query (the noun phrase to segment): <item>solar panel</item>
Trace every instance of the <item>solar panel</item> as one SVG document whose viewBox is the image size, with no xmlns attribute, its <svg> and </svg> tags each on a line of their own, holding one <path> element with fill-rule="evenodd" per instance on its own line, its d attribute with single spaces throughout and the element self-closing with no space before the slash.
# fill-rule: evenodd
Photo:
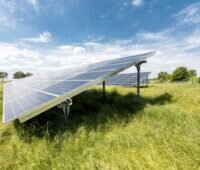
<svg viewBox="0 0 200 170">
<path fill-rule="evenodd" d="M 106 85 L 110 85 L 123 86 L 133 86 L 137 84 L 137 73 L 127 73 L 125 74 L 118 74 L 111 77 L 107 80 L 106 81 Z M 148 78 L 150 74 L 150 72 L 141 72 L 140 75 L 140 83 L 141 85 L 145 85 L 148 84 Z"/>
<path fill-rule="evenodd" d="M 145 60 L 154 54 L 154 51 L 149 53 L 121 58 L 97 63 L 72 69 L 67 69 L 61 72 L 57 72 L 50 74 L 37 75 L 23 79 L 15 80 L 12 82 L 4 84 L 3 97 L 3 122 L 6 123 L 18 119 L 23 122 L 53 107 L 82 92 L 86 90 L 92 86 L 98 84 L 103 81 L 109 77 L 118 73 L 124 70 Z"/>
</svg>

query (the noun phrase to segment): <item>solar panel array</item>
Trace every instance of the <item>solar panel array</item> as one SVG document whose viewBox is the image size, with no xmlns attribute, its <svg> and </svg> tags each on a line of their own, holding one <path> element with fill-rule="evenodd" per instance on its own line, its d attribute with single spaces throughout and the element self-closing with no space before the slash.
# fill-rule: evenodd
<svg viewBox="0 0 200 170">
<path fill-rule="evenodd" d="M 123 86 L 135 86 L 137 83 L 137 73 L 126 73 L 124 74 L 118 74 L 111 77 L 107 80 L 106 81 L 106 85 L 110 85 Z M 141 72 L 140 75 L 140 83 L 141 85 L 145 85 L 148 84 L 148 78 L 150 74 L 150 72 Z"/>
<path fill-rule="evenodd" d="M 86 90 L 92 86 L 97 84 L 109 77 L 120 72 L 129 67 L 143 61 L 148 57 L 153 55 L 155 53 L 149 53 L 123 58 L 107 61 L 101 62 L 87 66 L 77 68 L 73 69 L 68 69 L 61 72 L 56 72 L 53 74 L 36 75 L 28 78 L 18 80 L 8 83 L 4 84 L 3 99 L 3 123 L 8 122 L 13 120 L 18 119 L 23 122 L 47 110 L 76 95 Z"/>
</svg>

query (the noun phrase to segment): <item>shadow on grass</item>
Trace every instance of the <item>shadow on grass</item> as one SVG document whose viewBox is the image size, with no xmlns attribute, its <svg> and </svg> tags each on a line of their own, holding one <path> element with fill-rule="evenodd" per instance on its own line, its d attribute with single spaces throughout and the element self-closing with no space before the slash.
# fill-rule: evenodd
<svg viewBox="0 0 200 170">
<path fill-rule="evenodd" d="M 140 89 L 143 89 L 143 88 L 145 89 L 145 88 L 149 88 L 150 86 L 149 85 L 142 85 L 140 86 Z M 134 88 L 137 88 L 137 86 L 133 86 Z M 152 85 L 151 85 L 152 86 Z"/>
<path fill-rule="evenodd" d="M 106 92 L 106 99 L 104 102 L 102 99 L 102 90 L 94 89 L 82 93 L 77 96 L 73 97 L 73 105 L 70 112 L 69 118 L 69 122 L 67 126 L 64 125 L 64 115 L 61 110 L 55 107 L 22 124 L 17 121 L 14 122 L 14 125 L 20 137 L 27 142 L 30 142 L 31 137 L 43 137 L 46 135 L 51 138 L 58 134 L 68 131 L 72 133 L 76 131 L 80 126 L 84 126 L 88 130 L 94 130 L 98 127 L 105 131 L 106 127 L 106 124 L 108 121 L 127 122 L 130 120 L 130 116 L 132 116 L 140 111 L 142 111 L 147 104 L 156 105 L 162 105 L 166 103 L 171 102 L 172 98 L 171 94 L 165 93 L 156 97 L 152 98 L 146 97 L 142 97 L 138 98 L 134 93 L 129 93 L 125 95 L 119 94 L 116 89 L 110 92 Z"/>
</svg>

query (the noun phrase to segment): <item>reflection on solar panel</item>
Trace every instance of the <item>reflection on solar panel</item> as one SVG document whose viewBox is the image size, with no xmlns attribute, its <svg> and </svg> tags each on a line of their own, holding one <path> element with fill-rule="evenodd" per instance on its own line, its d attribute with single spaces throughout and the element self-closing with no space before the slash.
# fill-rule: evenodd
<svg viewBox="0 0 200 170">
<path fill-rule="evenodd" d="M 13 81 L 13 82 L 4 84 L 3 101 L 3 122 L 8 122 L 13 120 L 18 119 L 23 122 L 53 107 L 82 92 L 86 90 L 92 86 L 98 84 L 103 81 L 109 77 L 118 73 L 126 69 L 143 61 L 148 57 L 153 55 L 154 52 L 144 54 L 128 57 L 112 60 L 101 62 L 87 66 L 81 67 L 75 69 L 71 69 L 65 70 L 59 73 L 42 75 L 38 75 L 23 79 Z"/>
<path fill-rule="evenodd" d="M 106 81 L 106 85 L 110 85 L 123 86 L 135 86 L 137 83 L 137 73 L 127 73 L 125 74 L 118 74 L 111 77 L 107 80 Z M 140 84 L 143 85 L 147 85 L 148 83 L 148 78 L 150 74 L 150 72 L 143 72 L 141 73 L 140 74 Z"/>
</svg>

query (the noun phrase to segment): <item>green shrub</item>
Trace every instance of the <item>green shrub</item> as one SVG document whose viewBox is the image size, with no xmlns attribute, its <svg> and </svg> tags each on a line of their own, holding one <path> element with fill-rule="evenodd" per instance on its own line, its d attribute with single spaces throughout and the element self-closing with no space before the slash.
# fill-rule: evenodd
<svg viewBox="0 0 200 170">
<path fill-rule="evenodd" d="M 158 74 L 158 78 L 159 82 L 165 82 L 169 80 L 170 78 L 170 74 L 169 74 L 166 72 L 161 72 Z"/>
<path fill-rule="evenodd" d="M 197 74 L 196 70 L 192 69 L 188 71 L 190 77 L 196 77 L 197 75 Z"/>
<path fill-rule="evenodd" d="M 190 76 L 189 77 L 189 73 L 186 67 L 179 67 L 177 68 L 176 68 L 172 74 L 172 81 L 188 81 Z"/>
</svg>

